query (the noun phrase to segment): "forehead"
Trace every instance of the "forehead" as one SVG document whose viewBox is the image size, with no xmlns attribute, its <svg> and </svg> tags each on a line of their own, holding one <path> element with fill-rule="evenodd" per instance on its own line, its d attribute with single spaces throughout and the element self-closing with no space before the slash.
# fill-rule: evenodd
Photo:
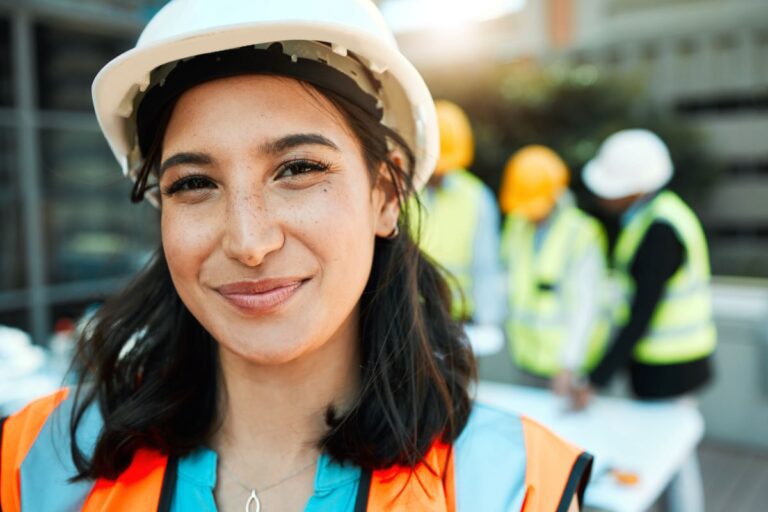
<svg viewBox="0 0 768 512">
<path fill-rule="evenodd" d="M 218 136 L 229 136 L 245 130 L 256 136 L 274 137 L 284 133 L 293 133 L 305 131 L 319 132 L 339 138 L 355 139 L 342 113 L 325 97 L 310 85 L 288 77 L 268 75 L 242 75 L 205 82 L 190 89 L 180 96 L 173 110 L 165 136 L 165 143 L 180 136 L 198 139 L 203 138 L 214 139 Z"/>
</svg>

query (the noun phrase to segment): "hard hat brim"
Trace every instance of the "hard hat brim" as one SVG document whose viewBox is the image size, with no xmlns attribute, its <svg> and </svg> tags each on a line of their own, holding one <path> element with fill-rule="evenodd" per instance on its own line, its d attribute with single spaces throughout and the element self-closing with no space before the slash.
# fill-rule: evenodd
<svg viewBox="0 0 768 512">
<path fill-rule="evenodd" d="M 542 197 L 538 198 L 534 198 L 523 201 L 512 201 L 510 205 L 510 213 L 522 216 L 530 220 L 537 220 L 542 219 L 549 215 L 549 214 L 555 206 L 556 200 L 552 198 L 547 198 Z"/>
<path fill-rule="evenodd" d="M 650 193 L 660 189 L 667 185 L 672 176 L 671 168 L 664 172 L 657 173 L 649 180 L 644 182 L 639 179 L 634 182 L 618 179 L 609 172 L 605 166 L 601 165 L 600 160 L 596 158 L 588 162 L 583 168 L 582 179 L 586 187 L 595 195 L 604 199 L 618 199 L 638 194 Z"/>
<path fill-rule="evenodd" d="M 384 123 L 402 136 L 415 152 L 416 161 L 413 177 L 414 185 L 418 190 L 427 182 L 434 168 L 439 152 L 439 144 L 436 115 L 431 95 L 421 76 L 407 59 L 390 46 L 348 26 L 333 26 L 327 23 L 251 23 L 210 31 L 203 31 L 161 41 L 132 49 L 112 60 L 97 74 L 92 87 L 93 101 L 97 119 L 112 151 L 127 176 L 134 169 L 131 160 L 138 158 L 134 134 L 131 128 L 131 116 L 135 115 L 133 101 L 137 93 L 146 89 L 150 84 L 150 75 L 153 70 L 165 64 L 198 55 L 255 44 L 294 40 L 324 41 L 339 45 L 368 61 L 370 69 L 376 73 L 388 102 Z"/>
</svg>

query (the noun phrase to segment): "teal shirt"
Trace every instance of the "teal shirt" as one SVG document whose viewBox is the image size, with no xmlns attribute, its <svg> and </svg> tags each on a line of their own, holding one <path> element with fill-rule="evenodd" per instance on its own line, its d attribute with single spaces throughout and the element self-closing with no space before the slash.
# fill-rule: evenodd
<svg viewBox="0 0 768 512">
<path fill-rule="evenodd" d="M 458 511 L 482 510 L 520 510 L 524 496 L 525 452 L 520 423 L 517 417 L 484 405 L 476 404 L 466 427 L 455 444 L 456 468 L 456 494 Z M 216 484 L 217 454 L 209 449 L 202 448 L 179 460 L 177 483 L 171 507 L 171 512 L 216 512 L 213 490 Z M 306 506 L 305 512 L 353 512 L 361 470 L 355 466 L 339 464 L 323 453 L 320 458 L 316 470 L 313 493 Z M 248 493 L 244 490 L 243 503 L 248 499 Z"/>
<path fill-rule="evenodd" d="M 454 444 L 456 509 L 460 512 L 520 510 L 526 494 L 525 476 L 527 453 L 520 416 L 475 403 L 467 425 Z M 93 486 L 93 481 L 72 482 L 70 478 L 76 473 L 70 454 L 69 437 L 67 430 L 72 400 L 66 399 L 49 417 L 23 461 L 19 470 L 22 512 L 43 511 L 52 512 L 80 510 Z M 170 510 L 174 512 L 189 511 L 216 512 L 213 491 L 216 484 L 217 454 L 203 447 L 179 459 L 176 482 L 172 497 Z M 306 512 L 353 512 L 362 470 L 352 465 L 341 465 L 322 454 L 316 467 L 313 493 L 305 508 Z M 89 408 L 78 435 L 80 448 L 87 453 L 91 452 L 102 425 L 96 406 Z M 581 478 L 581 473 L 574 473 L 573 478 Z"/>
<path fill-rule="evenodd" d="M 216 482 L 217 454 L 209 449 L 202 448 L 179 460 L 176 489 L 171 506 L 171 512 L 213 512 L 217 510 L 213 494 Z M 341 465 L 331 460 L 327 455 L 323 454 L 318 460 L 314 483 L 314 491 L 305 508 L 305 512 L 337 511 L 353 511 L 358 485 L 361 473 L 360 469 L 349 465 Z M 249 492 L 243 490 L 243 504 L 247 500 Z"/>
</svg>

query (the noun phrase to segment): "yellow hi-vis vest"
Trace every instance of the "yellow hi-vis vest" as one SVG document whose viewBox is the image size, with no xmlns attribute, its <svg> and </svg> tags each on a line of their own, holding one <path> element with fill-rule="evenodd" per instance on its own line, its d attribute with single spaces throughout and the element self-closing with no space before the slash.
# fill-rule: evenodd
<svg viewBox="0 0 768 512">
<path fill-rule="evenodd" d="M 506 217 L 501 243 L 503 260 L 507 269 L 509 288 L 509 315 L 506 328 L 512 358 L 519 367 L 529 372 L 546 377 L 555 376 L 562 368 L 563 344 L 566 340 L 569 312 L 580 298 L 573 295 L 575 288 L 568 282 L 575 277 L 571 264 L 581 259 L 585 252 L 596 247 L 606 252 L 606 237 L 600 223 L 574 206 L 564 206 L 554 212 L 549 230 L 538 252 L 534 251 L 536 225 L 520 216 L 510 215 Z M 601 311 L 589 341 L 582 371 L 588 371 L 596 365 L 603 353 L 610 331 L 609 315 Z"/>
<path fill-rule="evenodd" d="M 485 186 L 479 178 L 464 170 L 456 170 L 445 176 L 444 180 L 450 182 L 449 186 L 440 186 L 432 195 L 422 194 L 421 199 L 425 209 L 425 214 L 421 216 L 411 215 L 411 229 L 422 251 L 451 273 L 448 279 L 453 295 L 452 314 L 455 319 L 464 320 L 471 318 L 474 312 L 474 304 L 472 299 L 473 281 L 471 272 L 475 235 L 477 231 L 480 207 Z"/>
<path fill-rule="evenodd" d="M 656 222 L 666 223 L 674 230 L 685 249 L 685 259 L 679 270 L 667 282 L 661 299 L 652 317 L 647 334 L 635 346 L 633 355 L 636 361 L 646 364 L 676 364 L 699 359 L 713 352 L 716 344 L 716 331 L 712 317 L 712 305 L 710 285 L 710 267 L 706 239 L 699 221 L 689 207 L 674 193 L 664 190 L 640 210 L 621 231 L 614 250 L 614 264 L 617 282 L 622 291 L 623 300 L 619 303 L 616 313 L 617 326 L 622 327 L 628 323 L 630 307 L 635 291 L 635 284 L 631 274 L 631 267 L 636 253 L 651 225 Z"/>
</svg>

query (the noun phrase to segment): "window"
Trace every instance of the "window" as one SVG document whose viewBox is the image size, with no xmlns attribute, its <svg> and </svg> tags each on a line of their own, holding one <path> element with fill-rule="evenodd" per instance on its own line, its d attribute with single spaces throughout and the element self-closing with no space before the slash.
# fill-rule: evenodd
<svg viewBox="0 0 768 512">
<path fill-rule="evenodd" d="M 149 204 L 133 205 L 129 200 L 130 182 L 123 177 L 100 132 L 45 130 L 41 135 L 45 214 L 45 230 L 48 247 L 48 277 L 53 284 L 75 281 L 127 276 L 139 270 L 157 245 L 159 221 L 153 219 L 158 214 Z"/>
<path fill-rule="evenodd" d="M 101 67 L 115 56 L 132 47 L 133 40 L 127 39 L 112 39 L 96 34 L 83 33 L 67 28 L 38 25 L 35 31 L 37 60 L 38 102 L 40 109 L 88 112 L 92 112 L 91 92 L 91 83 Z"/>
<path fill-rule="evenodd" d="M 24 286 L 26 273 L 22 221 L 19 181 L 19 169 L 17 169 L 17 157 L 15 139 L 15 134 L 12 128 L 0 127 L 0 219 L 2 219 L 2 229 L 0 229 L 0 291 L 20 289 Z"/>
</svg>

